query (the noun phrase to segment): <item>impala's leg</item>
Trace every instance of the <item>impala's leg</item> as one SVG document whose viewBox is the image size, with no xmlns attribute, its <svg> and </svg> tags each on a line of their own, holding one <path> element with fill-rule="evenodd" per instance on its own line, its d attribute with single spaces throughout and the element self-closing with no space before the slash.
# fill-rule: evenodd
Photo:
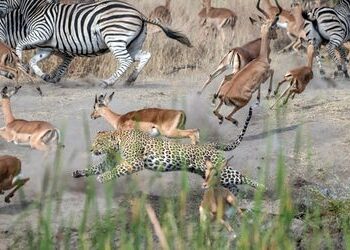
<svg viewBox="0 0 350 250">
<path fill-rule="evenodd" d="M 136 159 L 131 159 L 131 156 L 130 159 L 130 163 L 125 160 L 120 164 L 114 168 L 103 173 L 97 176 L 97 181 L 101 183 L 103 183 L 107 182 L 124 175 L 129 175 L 135 172 L 136 172 L 140 171 L 144 169 L 144 163 L 143 159 L 139 159 L 139 157 Z"/>
<path fill-rule="evenodd" d="M 274 73 L 274 71 L 275 70 L 271 69 L 269 75 L 270 73 L 270 79 L 268 91 L 266 98 L 269 99 L 270 97 L 270 95 L 272 91 L 272 85 Z"/>
<path fill-rule="evenodd" d="M 258 106 L 260 105 L 261 95 L 261 83 L 258 88 L 257 99 L 257 101 L 255 105 Z"/>
<path fill-rule="evenodd" d="M 15 189 L 12 190 L 5 198 L 5 202 L 8 203 L 10 202 L 10 198 L 12 198 L 13 197 L 15 192 L 23 186 L 27 182 L 31 179 L 30 178 L 27 178 L 23 179 L 17 180 Z"/>
<path fill-rule="evenodd" d="M 288 101 L 290 97 L 293 93 L 291 90 L 292 89 L 289 89 L 288 94 L 286 98 L 283 103 L 283 105 L 287 104 Z"/>
<path fill-rule="evenodd" d="M 238 121 L 232 117 L 234 113 L 235 113 L 240 109 L 243 107 L 239 107 L 235 105 L 233 111 L 226 116 L 225 119 L 232 122 L 234 125 L 238 126 Z"/>
<path fill-rule="evenodd" d="M 193 145 L 194 144 L 198 144 L 199 140 L 199 130 L 197 129 L 187 129 L 183 130 L 179 129 L 173 129 L 169 131 L 160 132 L 163 134 L 168 137 L 175 138 L 190 138 Z"/>
<path fill-rule="evenodd" d="M 221 87 L 227 83 L 226 79 L 224 79 L 219 86 L 215 94 L 213 95 L 212 104 L 215 104 L 217 98 L 219 94 Z"/>
<path fill-rule="evenodd" d="M 290 89 L 291 89 L 293 85 L 291 83 L 290 86 L 287 87 L 281 95 L 282 96 L 278 97 L 274 104 L 270 106 L 270 110 L 271 109 L 285 96 L 288 91 L 290 91 Z"/>
<path fill-rule="evenodd" d="M 233 232 L 233 229 L 230 224 L 223 219 L 220 219 L 221 224 L 223 224 L 229 232 Z"/>
<path fill-rule="evenodd" d="M 38 65 L 39 62 L 47 58 L 51 55 L 52 51 L 50 50 L 46 50 L 40 49 L 38 50 L 37 50 L 36 54 L 31 58 L 29 63 L 31 68 L 32 68 L 35 74 L 39 77 L 43 79 L 44 79 L 45 74 Z"/>
<path fill-rule="evenodd" d="M 296 94 L 294 91 L 291 97 L 292 99 L 293 100 Z"/>
<path fill-rule="evenodd" d="M 224 103 L 223 100 L 220 100 L 220 102 L 216 108 L 213 112 L 215 116 L 217 116 L 219 120 L 219 124 L 222 124 L 223 122 L 224 117 L 219 113 L 219 111 L 221 107 Z"/>
<path fill-rule="evenodd" d="M 42 136 L 44 136 L 40 134 L 36 134 L 32 136 L 31 136 L 29 141 L 30 147 L 41 151 L 47 151 L 49 149 L 49 145 L 45 144 L 42 140 Z"/>
<path fill-rule="evenodd" d="M 285 77 L 282 81 L 278 82 L 278 83 L 275 90 L 274 91 L 274 95 L 275 97 L 278 93 L 279 89 L 283 83 L 286 83 L 284 82 L 288 81 Z"/>
<path fill-rule="evenodd" d="M 223 64 L 221 63 L 216 70 L 212 73 L 210 75 L 208 79 L 202 87 L 200 91 L 198 91 L 198 94 L 201 94 L 208 85 L 217 77 L 225 71 L 226 71 L 229 65 L 230 64 Z M 222 86 L 222 85 L 223 84 L 219 85 Z"/>
</svg>

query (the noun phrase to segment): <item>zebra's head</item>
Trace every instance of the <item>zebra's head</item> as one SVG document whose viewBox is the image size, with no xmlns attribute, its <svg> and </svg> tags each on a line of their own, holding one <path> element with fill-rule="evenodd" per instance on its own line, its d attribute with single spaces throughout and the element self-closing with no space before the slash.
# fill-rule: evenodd
<svg viewBox="0 0 350 250">
<path fill-rule="evenodd" d="M 6 14 L 15 9 L 19 8 L 21 0 L 0 0 L 0 18 L 3 18 Z"/>
</svg>

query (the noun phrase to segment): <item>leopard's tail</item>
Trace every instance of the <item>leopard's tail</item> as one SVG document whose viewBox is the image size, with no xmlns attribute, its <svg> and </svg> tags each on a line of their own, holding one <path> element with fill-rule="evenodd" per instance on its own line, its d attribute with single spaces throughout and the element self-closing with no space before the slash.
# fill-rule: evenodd
<svg viewBox="0 0 350 250">
<path fill-rule="evenodd" d="M 241 184 L 245 184 L 257 189 L 261 189 L 266 190 L 266 189 L 265 185 L 262 184 L 255 181 L 244 176 L 242 176 L 241 179 Z"/>
<path fill-rule="evenodd" d="M 235 149 L 240 144 L 243 139 L 244 136 L 247 129 L 252 116 L 253 111 L 252 110 L 252 106 L 251 108 L 250 106 L 248 115 L 247 117 L 243 128 L 240 134 L 236 140 L 231 143 L 226 145 L 217 143 L 218 144 L 214 144 L 215 148 L 224 151 L 230 151 Z"/>
</svg>

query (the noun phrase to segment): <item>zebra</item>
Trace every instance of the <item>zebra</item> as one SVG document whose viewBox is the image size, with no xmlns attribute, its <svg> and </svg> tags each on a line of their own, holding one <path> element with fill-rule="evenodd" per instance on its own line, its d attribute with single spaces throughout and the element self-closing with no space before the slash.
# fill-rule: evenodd
<svg viewBox="0 0 350 250">
<path fill-rule="evenodd" d="M 24 18 L 19 9 L 17 9 L 4 15 L 3 18 L 0 18 L 0 41 L 3 42 L 12 48 L 16 48 L 18 42 L 22 40 L 26 37 L 27 33 L 27 26 Z M 65 73 L 68 68 L 69 64 L 73 58 L 69 55 L 63 54 L 57 51 L 53 54 L 55 54 L 63 59 L 63 62 L 50 74 L 44 74 L 43 80 L 50 82 L 58 82 Z M 39 48 L 36 52 L 34 59 L 38 62 L 44 59 L 54 51 L 51 49 L 43 48 Z M 35 47 L 27 47 L 24 49 L 32 49 Z M 28 71 L 29 67 L 25 66 L 24 69 Z M 8 77 L 8 74 L 2 74 L 3 76 Z"/>
<path fill-rule="evenodd" d="M 0 3 L 0 17 L 9 12 L 15 9 L 19 9 L 24 16 L 27 27 L 27 34 L 25 38 L 17 43 L 16 49 L 16 53 L 22 61 L 22 50 L 27 47 L 43 47 L 47 49 L 45 56 L 47 57 L 53 50 L 72 57 L 78 56 L 94 56 L 103 54 L 111 51 L 115 58 L 120 64 L 118 69 L 108 79 L 101 81 L 105 87 L 113 85 L 135 61 L 140 61 L 127 80 L 127 84 L 133 83 L 149 60 L 152 55 L 148 52 L 141 50 L 147 34 L 147 23 L 160 27 L 167 37 L 174 39 L 188 47 L 192 47 L 191 43 L 186 36 L 167 27 L 165 27 L 156 20 L 151 20 L 144 15 L 130 4 L 120 1 L 103 1 L 96 3 L 87 4 L 83 3 L 69 5 L 57 3 L 51 0 L 2 0 Z M 36 75 L 45 78 L 45 75 L 37 65 L 40 56 L 36 55 L 30 60 L 30 65 Z"/>
<path fill-rule="evenodd" d="M 314 43 L 316 38 L 318 47 L 321 43 L 326 44 L 326 46 L 328 53 L 337 66 L 338 71 L 334 72 L 336 77 L 341 71 L 347 79 L 349 76 L 347 69 L 346 50 L 342 44 L 350 39 L 350 0 L 341 0 L 341 2 L 333 8 L 325 7 L 315 8 L 308 13 L 303 12 L 303 16 L 306 22 L 304 27 L 307 34 L 308 43 Z M 340 57 L 337 57 L 335 50 L 339 52 Z"/>
</svg>

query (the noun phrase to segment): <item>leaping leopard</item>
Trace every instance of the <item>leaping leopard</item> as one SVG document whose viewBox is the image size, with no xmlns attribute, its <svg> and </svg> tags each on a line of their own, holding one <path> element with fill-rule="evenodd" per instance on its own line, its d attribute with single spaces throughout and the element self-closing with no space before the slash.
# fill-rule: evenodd
<svg viewBox="0 0 350 250">
<path fill-rule="evenodd" d="M 73 178 L 85 177 L 93 175 L 98 175 L 97 180 L 101 183 L 107 182 L 124 175 L 128 175 L 146 169 L 163 172 L 168 171 L 186 170 L 200 175 L 204 178 L 206 166 L 206 161 L 210 160 L 216 168 L 224 167 L 225 158 L 224 151 L 230 151 L 234 149 L 239 145 L 243 138 L 252 116 L 252 108 L 251 106 L 244 126 L 240 134 L 236 140 L 229 144 L 211 143 L 199 145 L 186 144 L 182 144 L 160 138 L 155 138 L 139 130 L 121 131 L 108 131 L 98 132 L 92 146 L 91 152 L 95 155 L 105 155 L 109 158 L 119 152 L 121 157 L 120 163 L 111 168 L 106 161 L 83 170 L 77 170 L 73 172 Z M 225 167 L 221 172 L 221 184 L 226 187 L 236 190 L 236 185 L 243 184 L 247 184 L 256 187 L 258 184 L 241 175 L 238 171 L 232 169 L 232 167 Z"/>
</svg>

